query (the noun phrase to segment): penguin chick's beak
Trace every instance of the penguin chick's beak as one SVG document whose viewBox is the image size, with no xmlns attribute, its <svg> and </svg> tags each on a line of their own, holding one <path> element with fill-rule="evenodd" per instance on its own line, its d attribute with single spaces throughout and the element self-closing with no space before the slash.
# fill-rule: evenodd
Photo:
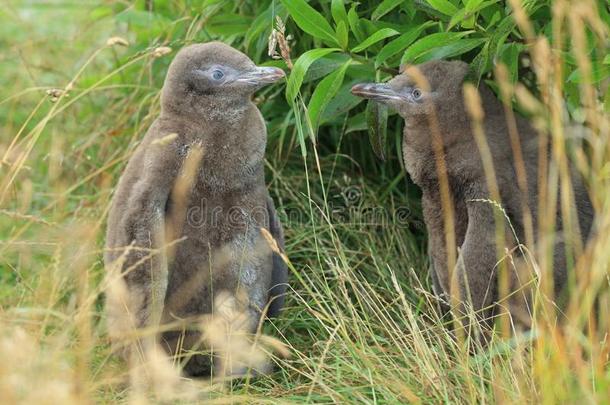
<svg viewBox="0 0 610 405">
<path fill-rule="evenodd" d="M 361 83 L 353 86 L 351 90 L 352 94 L 360 97 L 377 101 L 402 100 L 403 98 L 400 94 L 393 89 L 386 83 Z"/>
<path fill-rule="evenodd" d="M 283 70 L 275 67 L 258 67 L 258 66 L 254 69 L 246 72 L 240 75 L 235 81 L 254 85 L 263 85 L 273 83 L 286 76 Z"/>
</svg>

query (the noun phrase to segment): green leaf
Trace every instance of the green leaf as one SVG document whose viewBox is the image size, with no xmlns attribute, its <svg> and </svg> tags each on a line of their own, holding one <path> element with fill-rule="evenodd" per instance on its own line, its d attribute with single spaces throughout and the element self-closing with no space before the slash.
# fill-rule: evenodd
<svg viewBox="0 0 610 405">
<path fill-rule="evenodd" d="M 515 83 L 518 79 L 518 58 L 521 51 L 525 47 L 521 44 L 515 43 L 511 43 L 503 46 L 503 49 L 500 55 L 500 61 L 505 64 L 509 73 L 509 78 L 512 83 Z"/>
<path fill-rule="evenodd" d="M 469 0 L 465 2 L 465 8 L 467 12 L 472 12 L 484 1 L 482 0 Z"/>
<path fill-rule="evenodd" d="M 466 11 L 470 13 L 472 13 L 477 12 L 486 8 L 491 5 L 498 3 L 501 0 L 488 0 L 484 1 L 480 0 L 470 0 L 466 5 Z"/>
<path fill-rule="evenodd" d="M 447 28 L 449 30 L 458 24 L 462 24 L 465 20 L 466 14 L 467 13 L 466 9 L 461 9 L 453 15 L 451 19 Z"/>
<path fill-rule="evenodd" d="M 345 132 L 347 134 L 352 132 L 361 131 L 366 131 L 368 128 L 365 117 L 365 112 L 361 112 L 361 113 L 351 116 L 347 124 Z"/>
<path fill-rule="evenodd" d="M 356 10 L 358 3 L 353 4 L 348 13 L 348 20 L 350 28 L 357 40 L 360 42 L 364 41 L 366 37 L 365 36 L 360 26 L 360 20 Z"/>
<path fill-rule="evenodd" d="M 306 73 L 311 64 L 323 56 L 340 50 L 337 48 L 323 48 L 317 49 L 310 50 L 301 55 L 294 64 L 294 66 L 287 83 L 286 94 L 287 100 L 291 102 L 296 98 Z"/>
<path fill-rule="evenodd" d="M 477 47 L 487 40 L 483 38 L 474 38 L 472 39 L 459 39 L 449 44 L 435 48 L 417 58 L 416 62 L 421 63 L 426 61 L 454 57 L 465 53 Z"/>
<path fill-rule="evenodd" d="M 466 31 L 462 32 L 443 32 L 431 34 L 418 40 L 406 50 L 402 58 L 401 63 L 410 63 L 415 62 L 418 58 L 427 53 L 432 49 L 442 46 L 455 41 L 473 32 L 474 31 Z"/>
<path fill-rule="evenodd" d="M 483 46 L 480 53 L 472 60 L 471 67 L 478 77 L 481 77 L 491 69 L 492 62 L 497 56 L 507 37 L 513 30 L 516 24 L 511 16 L 507 16 L 497 21 L 489 31 L 492 35 Z"/>
<path fill-rule="evenodd" d="M 206 28 L 210 33 L 221 36 L 228 36 L 236 34 L 242 34 L 250 28 L 253 22 L 250 18 L 247 18 L 238 14 L 230 13 L 220 14 L 211 17 L 206 26 Z"/>
<path fill-rule="evenodd" d="M 482 76 L 488 71 L 491 59 L 490 54 L 489 47 L 489 43 L 485 43 L 482 48 L 478 55 L 474 58 L 470 64 L 471 68 L 475 75 L 478 82 Z"/>
<path fill-rule="evenodd" d="M 359 52 L 384 39 L 390 37 L 394 36 L 399 34 L 399 32 L 393 29 L 389 28 L 382 28 L 370 36 L 368 38 L 352 49 L 353 52 Z"/>
<path fill-rule="evenodd" d="M 313 36 L 333 44 L 337 44 L 335 34 L 330 25 L 323 16 L 303 0 L 281 0 L 282 3 L 287 9 L 297 25 L 305 32 Z"/>
<path fill-rule="evenodd" d="M 338 26 L 341 21 L 347 26 L 348 22 L 348 16 L 344 4 L 344 0 L 332 0 L 331 7 L 331 12 L 333 19 Z"/>
<path fill-rule="evenodd" d="M 295 117 L 295 125 L 297 129 L 297 138 L 298 138 L 302 156 L 305 157 L 307 156 L 307 150 L 305 142 L 305 137 L 303 125 L 302 121 L 301 110 L 299 109 L 295 100 L 293 100 L 291 104 L 292 104 L 292 111 L 294 111 Z"/>
<path fill-rule="evenodd" d="M 601 81 L 610 77 L 610 66 L 604 64 L 592 63 L 591 76 L 587 79 L 589 79 L 590 83 L 595 84 Z M 579 84 L 584 83 L 583 76 L 581 69 L 577 68 L 568 76 L 567 81 Z"/>
<path fill-rule="evenodd" d="M 376 156 L 382 160 L 385 160 L 385 148 L 387 137 L 387 124 L 388 110 L 386 106 L 380 103 L 370 100 L 369 100 L 365 111 L 367 124 L 369 131 L 369 140 Z"/>
<path fill-rule="evenodd" d="M 447 0 L 427 0 L 427 2 L 431 7 L 440 12 L 446 15 L 451 16 L 455 14 L 458 10 L 456 6 L 449 1 Z"/>
<path fill-rule="evenodd" d="M 350 58 L 345 53 L 332 53 L 322 57 L 317 60 L 309 67 L 305 76 L 302 84 L 321 79 L 340 67 L 342 65 Z"/>
<path fill-rule="evenodd" d="M 429 21 L 413 28 L 394 40 L 385 45 L 378 54 L 375 61 L 375 67 L 379 66 L 385 62 L 389 58 L 402 51 L 414 41 L 415 41 L 424 29 L 436 23 Z"/>
<path fill-rule="evenodd" d="M 351 63 L 351 58 L 337 70 L 325 77 L 318 85 L 314 91 L 310 100 L 308 107 L 309 118 L 313 128 L 315 131 L 319 124 L 319 120 L 322 113 L 330 101 L 336 94 L 343 82 L 346 70 Z"/>
<path fill-rule="evenodd" d="M 337 23 L 336 30 L 336 37 L 337 41 L 343 50 L 347 49 L 348 45 L 348 32 L 346 23 L 344 21 L 340 21 Z"/>
<path fill-rule="evenodd" d="M 404 0 L 383 0 L 379 6 L 374 10 L 371 16 L 371 20 L 377 20 L 382 17 L 396 7 L 401 4 Z"/>
<path fill-rule="evenodd" d="M 483 1 L 477 0 L 474 2 L 469 2 L 466 4 L 466 8 L 460 10 L 453 15 L 447 28 L 448 31 L 453 27 L 459 23 L 465 28 L 473 28 L 475 19 L 474 13 L 478 12 L 481 10 L 498 2 L 498 0 L 491 0 Z"/>
<path fill-rule="evenodd" d="M 93 20 L 100 20 L 104 18 L 113 14 L 113 10 L 111 7 L 107 6 L 98 6 L 93 9 L 90 13 L 90 18 Z"/>
<path fill-rule="evenodd" d="M 321 115 L 320 122 L 323 123 L 343 114 L 345 114 L 361 103 L 364 99 L 355 96 L 350 92 L 354 84 L 361 82 L 361 80 L 355 79 L 356 80 L 344 81 L 344 82 L 337 94 L 328 104 Z"/>
<path fill-rule="evenodd" d="M 246 32 L 244 40 L 246 49 L 247 50 L 251 47 L 253 42 L 258 39 L 264 34 L 267 29 L 270 30 L 271 26 L 270 21 L 272 20 L 274 11 L 279 14 L 276 9 L 270 6 L 269 8 L 257 16 Z M 268 31 L 265 36 L 266 38 L 268 35 Z"/>
</svg>

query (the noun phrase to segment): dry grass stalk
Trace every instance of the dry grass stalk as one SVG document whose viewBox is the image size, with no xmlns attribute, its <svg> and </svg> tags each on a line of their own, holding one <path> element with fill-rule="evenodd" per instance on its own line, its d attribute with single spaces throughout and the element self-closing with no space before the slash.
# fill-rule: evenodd
<svg viewBox="0 0 610 405">
<path fill-rule="evenodd" d="M 289 259 L 279 246 L 276 240 L 266 228 L 259 228 L 262 235 L 272 252 L 278 254 L 286 264 L 291 263 Z"/>
<path fill-rule="evenodd" d="M 525 242 L 527 246 L 534 247 L 534 228 L 531 210 L 527 201 L 528 191 L 527 175 L 520 141 L 516 122 L 516 118 L 512 106 L 512 101 L 514 93 L 514 89 L 508 78 L 508 71 L 505 65 L 499 63 L 495 69 L 495 76 L 498 83 L 504 108 L 504 112 L 506 117 L 513 156 L 515 160 L 515 169 L 517 177 L 517 182 L 522 195 L 521 202 L 524 224 Z"/>
<path fill-rule="evenodd" d="M 199 171 L 204 152 L 203 148 L 199 145 L 192 145 L 189 150 L 178 178 L 173 186 L 170 199 L 175 202 L 166 217 L 165 236 L 159 240 L 163 240 L 163 245 L 167 244 L 181 237 L 183 226 L 186 220 L 187 210 L 191 192 L 193 187 L 199 176 Z M 171 142 L 171 139 L 175 138 L 176 134 L 170 134 L 159 140 L 160 144 Z M 167 254 L 168 260 L 172 259 L 175 249 L 175 245 L 168 247 Z"/>
</svg>

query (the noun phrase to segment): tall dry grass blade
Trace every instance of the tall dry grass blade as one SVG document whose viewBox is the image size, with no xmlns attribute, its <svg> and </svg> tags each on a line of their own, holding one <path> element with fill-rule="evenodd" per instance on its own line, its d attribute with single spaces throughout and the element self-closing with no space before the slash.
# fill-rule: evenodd
<svg viewBox="0 0 610 405">
<path fill-rule="evenodd" d="M 504 64 L 497 64 L 495 70 L 495 75 L 501 94 L 511 145 L 518 185 L 521 193 L 521 202 L 524 225 L 525 243 L 529 248 L 534 249 L 534 227 L 532 215 L 528 199 L 529 194 L 526 167 L 523 157 L 522 147 L 518 131 L 516 119 L 512 106 L 512 102 L 514 91 L 513 87 L 509 80 L 507 68 Z"/>
</svg>

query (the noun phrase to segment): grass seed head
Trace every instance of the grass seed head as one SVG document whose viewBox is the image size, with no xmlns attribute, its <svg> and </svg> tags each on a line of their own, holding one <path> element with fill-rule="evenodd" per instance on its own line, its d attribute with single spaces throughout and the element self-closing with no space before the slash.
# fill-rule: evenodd
<svg viewBox="0 0 610 405">
<path fill-rule="evenodd" d="M 129 42 L 125 39 L 121 37 L 115 36 L 110 38 L 109 38 L 106 43 L 107 46 L 113 46 L 115 45 L 122 46 L 126 47 L 129 46 Z"/>
<path fill-rule="evenodd" d="M 52 88 L 54 89 L 50 89 L 46 90 L 46 93 L 49 98 L 51 102 L 55 103 L 56 102 L 63 96 L 68 97 L 69 95 L 66 90 L 59 89 L 57 88 Z"/>
<path fill-rule="evenodd" d="M 172 50 L 170 47 L 164 46 L 163 46 L 155 48 L 152 52 L 152 56 L 155 58 L 159 58 L 172 52 Z"/>
<path fill-rule="evenodd" d="M 165 146 L 169 144 L 175 139 L 178 137 L 178 133 L 171 133 L 161 138 L 157 139 L 152 142 L 152 145 L 156 145 Z"/>
<path fill-rule="evenodd" d="M 285 35 L 285 24 L 279 16 L 276 16 L 276 27 L 272 29 L 268 42 L 268 55 L 274 59 L 283 59 L 290 70 L 294 67 L 290 56 L 291 49 L 288 42 L 291 38 Z M 280 50 L 278 55 L 277 49 L 278 45 Z"/>
</svg>

